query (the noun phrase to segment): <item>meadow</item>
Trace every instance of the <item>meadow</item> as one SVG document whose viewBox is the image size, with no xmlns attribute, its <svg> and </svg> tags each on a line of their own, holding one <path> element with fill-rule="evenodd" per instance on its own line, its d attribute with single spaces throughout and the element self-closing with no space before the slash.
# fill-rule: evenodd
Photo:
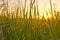
<svg viewBox="0 0 60 40">
<path fill-rule="evenodd" d="M 19 12 L 18 11 L 20 11 L 19 8 L 17 7 L 16 11 L 15 12 L 16 12 L 16 15 L 14 16 L 13 12 L 10 16 L 8 9 L 7 8 L 8 8 L 8 3 L 7 6 L 3 6 L 5 10 L 2 10 L 3 11 L 0 16 L 0 40 L 60 40 L 60 12 L 57 11 L 57 13 L 54 8 L 54 15 L 53 15 L 52 8 L 50 12 L 50 14 L 52 14 L 51 18 L 48 17 L 46 20 L 45 17 L 43 15 L 41 19 L 39 19 L 39 10 L 38 10 L 38 5 L 37 6 L 34 6 L 35 8 L 34 8 L 34 18 L 32 18 L 32 13 L 31 13 L 32 12 L 32 7 L 34 5 L 34 1 L 32 2 L 32 0 L 31 0 L 31 3 L 30 3 L 29 18 L 27 18 L 28 11 L 27 12 L 25 12 L 25 7 L 22 9 L 23 12 L 22 13 L 23 13 L 23 17 L 20 17 L 18 15 Z M 37 10 L 37 16 L 38 16 L 38 18 L 36 18 L 36 10 Z M 6 14 L 4 13 L 3 12 L 6 11 Z M 48 16 L 47 12 L 46 12 L 46 15 Z M 25 1 L 25 5 L 26 5 L 26 1 Z M 25 13 L 27 13 L 25 14 Z M 6 14 L 8 14 L 6 15 Z M 21 15 L 20 15 L 21 16 Z"/>
</svg>

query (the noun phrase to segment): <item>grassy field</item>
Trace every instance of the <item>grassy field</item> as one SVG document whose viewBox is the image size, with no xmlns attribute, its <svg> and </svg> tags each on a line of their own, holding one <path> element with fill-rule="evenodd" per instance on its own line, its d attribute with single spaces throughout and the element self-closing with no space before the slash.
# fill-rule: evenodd
<svg viewBox="0 0 60 40">
<path fill-rule="evenodd" d="M 40 13 L 39 8 L 38 8 L 38 4 L 37 4 L 38 2 L 36 0 L 33 0 L 34 1 L 30 0 L 30 4 L 29 5 L 30 8 L 26 7 L 27 4 L 26 4 L 26 0 L 25 0 L 25 2 L 24 2 L 24 7 L 23 7 L 23 4 L 22 7 L 19 7 L 19 6 L 13 8 L 15 8 L 15 11 L 13 11 L 11 12 L 9 11 L 8 7 L 9 5 L 8 5 L 8 1 L 7 1 L 7 4 L 4 3 L 4 0 L 3 0 L 3 4 L 0 6 L 0 40 L 60 40 L 60 12 L 56 11 L 55 7 L 54 9 L 52 8 L 52 3 L 51 3 L 51 0 L 49 0 L 50 1 L 50 6 L 51 8 L 50 9 L 48 11 L 47 10 L 42 13 Z M 43 14 L 42 19 L 40 14 Z M 46 15 L 44 16 L 44 12 L 46 12 Z M 48 16 L 48 18 L 45 19 L 45 17 L 47 17 Z M 33 15 L 34 18 L 32 18 L 32 15 Z M 50 14 L 50 17 L 49 17 L 49 14 Z M 36 18 L 36 16 L 39 16 Z M 29 17 L 28 19 L 27 17 Z M 22 17 L 23 14 L 23 17 Z M 35 2 L 37 2 L 35 3 Z M 54 14 L 53 13 L 54 12 Z M 34 13 L 32 14 L 32 13 Z M 30 14 L 28 15 L 28 14 Z M 20 4 L 19 4 L 20 5 Z M 36 4 L 36 5 L 35 4 Z M 29 10 L 28 10 L 29 9 Z M 51 10 L 50 9 L 51 9 Z M 52 9 L 53 9 L 53 10 Z M 34 14 L 34 15 L 33 14 Z M 40 16 L 40 17 L 39 17 Z M 41 19 L 40 18 L 41 18 Z"/>
<path fill-rule="evenodd" d="M 47 19 L 47 20 L 43 18 L 43 19 L 40 20 L 36 19 L 30 19 L 32 20 L 21 18 L 13 18 L 9 19 L 2 17 L 0 17 L 0 40 L 60 40 L 60 18 L 57 18 L 55 21 L 54 18 L 50 20 L 51 19 Z"/>
</svg>

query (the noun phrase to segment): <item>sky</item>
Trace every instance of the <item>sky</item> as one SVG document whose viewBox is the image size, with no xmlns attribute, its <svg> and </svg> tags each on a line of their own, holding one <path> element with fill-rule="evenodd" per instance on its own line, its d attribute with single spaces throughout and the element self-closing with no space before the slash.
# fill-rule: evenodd
<svg viewBox="0 0 60 40">
<path fill-rule="evenodd" d="M 50 4 L 49 0 L 35 0 L 39 2 L 37 3 L 38 5 L 38 9 L 40 13 L 39 13 L 41 17 L 40 18 L 44 15 L 42 13 L 45 11 L 46 12 L 47 9 L 47 12 L 50 8 Z M 24 0 L 8 0 L 9 9 L 11 12 L 14 11 L 15 11 L 15 7 L 20 6 L 21 8 L 23 4 L 24 7 Z M 51 0 L 52 2 L 53 9 L 55 5 L 56 10 L 60 11 L 60 0 Z M 29 7 L 30 3 L 30 0 L 26 0 L 26 5 L 27 7 L 25 8 L 28 8 L 29 11 L 30 5 Z M 0 4 L 4 3 L 0 0 Z M 45 14 L 44 12 L 44 14 L 46 18 L 46 13 Z M 4 0 L 6 4 L 6 2 L 7 0 Z M 33 12 L 32 15 L 34 15 Z M 0 12 L 1 14 L 1 9 Z M 3 9 L 3 8 L 2 7 L 2 9 Z M 29 14 L 28 13 L 28 15 L 29 15 Z M 50 14 L 49 13 L 49 15 L 50 15 Z"/>
<path fill-rule="evenodd" d="M 47 9 L 50 7 L 49 0 L 38 0 L 38 4 L 39 10 L 42 9 L 40 10 Z M 55 3 L 56 7 L 56 9 L 60 10 L 60 0 L 52 0 L 52 4 Z M 18 5 L 18 0 L 9 0 L 9 4 L 12 5 Z M 20 4 L 23 4 L 25 2 L 22 0 Z M 29 7 L 29 0 L 27 0 L 27 4 Z"/>
<path fill-rule="evenodd" d="M 45 9 L 46 10 L 50 8 L 49 0 L 38 0 L 38 7 L 40 11 L 44 10 Z M 11 7 L 11 9 L 15 7 L 13 6 L 19 6 L 19 4 L 21 5 L 24 4 L 24 0 L 12 0 L 8 0 L 9 2 L 9 7 Z M 60 10 L 60 0 L 52 0 L 52 5 L 55 4 L 56 9 L 59 10 Z M 29 8 L 29 2 L 30 4 L 29 0 L 27 0 L 27 3 L 26 3 Z M 3 1 L 0 1 L 0 5 L 2 2 Z M 21 2 L 19 3 L 18 4 L 19 1 Z M 6 1 L 6 0 L 5 0 L 5 1 Z"/>
</svg>

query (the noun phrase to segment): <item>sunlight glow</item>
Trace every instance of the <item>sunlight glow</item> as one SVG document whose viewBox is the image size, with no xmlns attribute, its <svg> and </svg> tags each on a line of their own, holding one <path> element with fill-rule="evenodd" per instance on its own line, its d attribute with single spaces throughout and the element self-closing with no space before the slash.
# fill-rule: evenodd
<svg viewBox="0 0 60 40">
<path fill-rule="evenodd" d="M 50 8 L 50 3 L 49 0 L 36 0 L 36 1 L 34 5 L 36 6 L 36 4 L 38 4 L 39 18 L 42 19 L 43 15 L 46 20 L 47 18 L 51 18 L 51 15 L 49 11 L 46 12 L 46 10 L 48 10 L 48 9 L 51 10 L 51 8 Z M 8 4 L 9 4 L 9 10 L 12 12 L 12 11 L 15 11 L 15 7 L 21 7 L 21 9 L 24 8 L 24 6 L 26 6 L 26 8 L 25 8 L 25 15 L 28 10 L 28 14 L 27 14 L 28 16 L 27 17 L 29 18 L 29 10 L 30 10 L 30 0 L 26 0 L 26 5 L 25 5 L 25 0 L 24 1 L 23 0 L 13 0 L 11 1 L 11 0 L 8 0 L 9 1 Z M 52 0 L 52 7 L 54 11 L 54 4 L 58 6 L 55 6 L 56 7 L 56 10 L 60 10 L 60 2 L 59 2 L 60 0 Z M 34 10 L 33 9 L 35 7 L 33 6 L 32 10 L 33 10 L 32 12 L 32 17 L 34 18 L 34 12 L 33 12 Z M 36 15 L 36 18 L 38 18 L 38 15 Z M 0 3 L 1 4 L 2 2 Z M 37 3 L 37 2 L 39 2 Z M 22 11 L 22 12 L 24 12 Z M 12 10 L 12 11 L 11 11 Z M 0 11 L 1 12 L 1 11 Z"/>
</svg>

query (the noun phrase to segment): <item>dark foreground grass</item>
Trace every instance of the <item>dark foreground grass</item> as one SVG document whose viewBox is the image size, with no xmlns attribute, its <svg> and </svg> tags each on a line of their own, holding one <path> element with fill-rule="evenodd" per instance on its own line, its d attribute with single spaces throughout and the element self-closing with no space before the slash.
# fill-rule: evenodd
<svg viewBox="0 0 60 40">
<path fill-rule="evenodd" d="M 30 20 L 28 19 L 19 18 L 15 19 L 17 18 L 12 19 L 8 19 L 6 18 L 0 17 L 0 40 L 60 40 L 60 19 L 53 20 L 55 19 L 51 20 L 47 19 L 48 20 L 42 19 L 43 20 L 33 19 Z"/>
</svg>

